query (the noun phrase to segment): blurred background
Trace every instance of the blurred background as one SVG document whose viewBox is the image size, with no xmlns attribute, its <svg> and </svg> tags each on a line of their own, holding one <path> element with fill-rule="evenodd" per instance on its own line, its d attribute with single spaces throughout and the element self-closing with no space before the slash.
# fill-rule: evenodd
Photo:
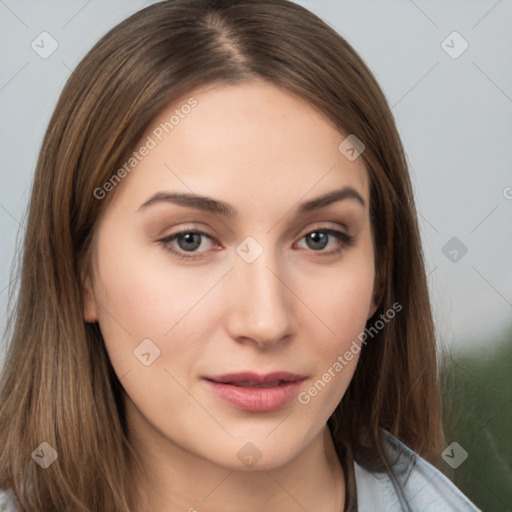
<svg viewBox="0 0 512 512">
<path fill-rule="evenodd" d="M 391 0 L 385 1 L 313 0 L 296 2 L 314 12 L 347 39 L 371 69 L 387 97 L 397 123 L 406 152 L 415 191 L 439 342 L 443 352 L 444 418 L 447 444 L 438 467 L 483 511 L 512 511 L 512 94 L 512 0 L 449 1 L 435 0 Z M 4 330 L 11 268 L 22 240 L 24 219 L 36 159 L 46 126 L 59 94 L 72 69 L 105 31 L 152 1 L 134 0 L 68 0 L 64 1 L 0 0 L 0 106 L 1 110 L 0 231 L 0 328 Z M 6 342 L 1 342 L 0 365 Z"/>
</svg>

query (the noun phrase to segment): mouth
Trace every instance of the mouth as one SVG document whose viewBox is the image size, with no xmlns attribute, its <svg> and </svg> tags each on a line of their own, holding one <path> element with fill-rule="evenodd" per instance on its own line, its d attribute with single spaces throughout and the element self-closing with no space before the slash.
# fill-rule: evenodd
<svg viewBox="0 0 512 512">
<path fill-rule="evenodd" d="M 206 380 L 224 384 L 230 384 L 245 387 L 274 387 L 283 383 L 294 382 L 299 380 L 303 380 L 305 376 L 288 372 L 280 371 L 264 374 L 259 374 L 251 372 L 243 372 L 226 374 L 218 376 L 205 377 Z"/>
<path fill-rule="evenodd" d="M 305 376 L 286 372 L 276 372 L 265 375 L 260 375 L 249 372 L 230 374 L 204 378 L 210 389 L 217 397 L 238 409 L 253 412 L 269 412 L 280 408 L 287 404 L 297 395 L 300 387 L 306 378 Z"/>
<path fill-rule="evenodd" d="M 276 387 L 287 381 L 280 380 L 272 382 L 262 384 L 252 381 L 244 381 L 236 383 L 234 382 L 221 382 L 221 384 L 229 384 L 240 387 L 261 388 L 269 388 Z"/>
</svg>

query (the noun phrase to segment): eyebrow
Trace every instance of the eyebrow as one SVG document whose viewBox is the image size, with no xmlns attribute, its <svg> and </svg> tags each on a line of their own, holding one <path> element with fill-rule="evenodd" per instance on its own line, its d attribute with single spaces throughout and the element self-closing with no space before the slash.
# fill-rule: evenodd
<svg viewBox="0 0 512 512">
<path fill-rule="evenodd" d="M 151 197 L 140 206 L 139 211 L 157 203 L 172 203 L 177 205 L 196 209 L 223 216 L 229 218 L 236 218 L 239 212 L 230 204 L 209 197 L 192 194 L 182 193 L 158 192 Z M 361 206 L 365 207 L 366 203 L 360 194 L 353 187 L 347 186 L 341 189 L 335 190 L 301 204 L 298 209 L 298 214 L 301 215 L 323 208 L 335 202 L 350 199 L 356 200 Z"/>
</svg>

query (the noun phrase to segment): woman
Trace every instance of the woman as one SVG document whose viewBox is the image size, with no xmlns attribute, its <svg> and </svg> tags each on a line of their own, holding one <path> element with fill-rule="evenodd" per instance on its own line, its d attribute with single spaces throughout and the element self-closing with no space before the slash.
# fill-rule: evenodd
<svg viewBox="0 0 512 512">
<path fill-rule="evenodd" d="M 31 196 L 18 299 L 0 391 L 0 486 L 11 510 L 108 511 L 256 511 L 477 510 L 445 477 L 426 462 L 436 460 L 443 445 L 436 366 L 435 338 L 412 191 L 403 151 L 389 107 L 372 74 L 347 42 L 309 11 L 285 0 L 243 1 L 174 0 L 153 5 L 129 17 L 102 38 L 75 69 L 61 95 L 42 145 Z"/>
</svg>

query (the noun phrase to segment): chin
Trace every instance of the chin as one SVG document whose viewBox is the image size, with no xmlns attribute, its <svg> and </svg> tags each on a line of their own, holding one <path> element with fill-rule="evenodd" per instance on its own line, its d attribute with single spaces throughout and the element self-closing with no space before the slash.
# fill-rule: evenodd
<svg viewBox="0 0 512 512">
<path fill-rule="evenodd" d="M 268 435 L 271 430 L 267 430 L 265 434 L 257 435 L 247 435 L 242 438 L 232 439 L 227 443 L 217 445 L 217 451 L 208 456 L 204 451 L 202 456 L 217 466 L 223 467 L 232 471 L 262 471 L 275 469 L 284 466 L 296 457 L 306 446 L 303 442 L 303 438 L 295 440 L 291 439 L 289 435 L 283 435 L 283 431 L 279 437 L 276 433 Z M 269 439 L 274 435 L 274 439 Z"/>
</svg>

